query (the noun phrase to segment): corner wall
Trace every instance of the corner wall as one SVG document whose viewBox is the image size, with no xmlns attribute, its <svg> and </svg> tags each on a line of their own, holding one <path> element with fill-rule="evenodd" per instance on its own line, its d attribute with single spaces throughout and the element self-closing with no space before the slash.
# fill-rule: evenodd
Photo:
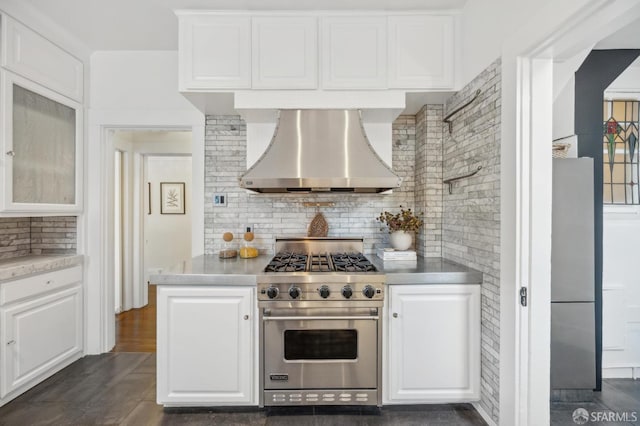
<svg viewBox="0 0 640 426">
<path fill-rule="evenodd" d="M 483 272 L 483 281 L 481 293 L 481 397 L 480 406 L 497 424 L 499 419 L 500 287 L 500 144 L 501 114 L 501 63 L 498 59 L 448 101 L 443 113 L 446 114 L 472 99 L 477 89 L 482 90 L 477 100 L 453 117 L 453 132 L 449 134 L 448 128 L 443 124 L 443 174 L 445 179 L 465 175 L 482 165 L 478 175 L 455 182 L 451 194 L 443 187 L 442 256 Z"/>
<path fill-rule="evenodd" d="M 416 210 L 424 213 L 424 223 L 423 228 L 416 238 L 416 249 L 419 255 L 425 257 L 442 257 L 442 249 L 443 179 L 442 157 L 443 149 L 443 105 L 424 105 L 416 116 L 415 182 L 415 198 Z"/>
</svg>

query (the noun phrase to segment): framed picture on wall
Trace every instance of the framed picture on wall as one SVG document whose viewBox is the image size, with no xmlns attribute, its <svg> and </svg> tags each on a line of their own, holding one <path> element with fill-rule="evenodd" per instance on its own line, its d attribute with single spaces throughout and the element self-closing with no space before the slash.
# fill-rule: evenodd
<svg viewBox="0 0 640 426">
<path fill-rule="evenodd" d="M 160 214 L 185 214 L 185 183 L 173 182 L 160 182 L 160 189 L 161 195 L 160 199 L 161 203 Z"/>
</svg>

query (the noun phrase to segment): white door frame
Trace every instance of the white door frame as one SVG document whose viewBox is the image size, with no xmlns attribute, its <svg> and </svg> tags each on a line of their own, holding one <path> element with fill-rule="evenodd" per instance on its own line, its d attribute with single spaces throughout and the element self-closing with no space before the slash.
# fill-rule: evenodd
<svg viewBox="0 0 640 426">
<path fill-rule="evenodd" d="M 85 275 L 86 288 L 85 299 L 85 353 L 90 354 L 97 354 L 110 351 L 115 344 L 115 319 L 113 277 L 113 188 L 114 148 L 107 132 L 114 129 L 123 130 L 188 130 L 192 131 L 193 175 L 192 192 L 192 256 L 204 253 L 204 137 L 205 117 L 197 111 L 90 111 L 89 135 L 86 160 L 87 180 L 85 186 L 85 198 L 86 202 L 84 220 L 86 250 Z"/>
<path fill-rule="evenodd" d="M 501 167 L 501 296 L 500 357 L 500 425 L 528 425 L 549 424 L 550 318 L 551 201 L 551 156 L 553 93 L 552 69 L 554 59 L 568 58 L 589 47 L 621 26 L 640 18 L 640 4 L 632 0 L 567 0 L 546 5 L 503 46 L 502 63 Z M 526 287 L 528 292 L 528 307 L 521 307 L 519 294 L 520 287 Z"/>
</svg>

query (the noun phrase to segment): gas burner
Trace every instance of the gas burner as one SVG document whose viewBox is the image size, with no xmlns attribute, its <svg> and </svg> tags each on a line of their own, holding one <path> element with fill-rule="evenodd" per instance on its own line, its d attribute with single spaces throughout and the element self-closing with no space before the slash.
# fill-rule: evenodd
<svg viewBox="0 0 640 426">
<path fill-rule="evenodd" d="M 305 254 L 286 252 L 277 253 L 266 267 L 264 272 L 298 272 L 306 270 L 307 259 L 307 255 Z"/>
<path fill-rule="evenodd" d="M 336 271 L 343 272 L 374 272 L 378 270 L 374 266 L 362 253 L 332 253 L 331 257 Z"/>
</svg>

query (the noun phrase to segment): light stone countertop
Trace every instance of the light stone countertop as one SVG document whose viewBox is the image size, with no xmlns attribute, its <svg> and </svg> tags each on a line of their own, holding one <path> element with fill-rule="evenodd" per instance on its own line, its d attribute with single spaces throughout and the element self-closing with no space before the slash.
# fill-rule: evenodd
<svg viewBox="0 0 640 426">
<path fill-rule="evenodd" d="M 65 268 L 81 264 L 83 263 L 84 255 L 31 255 L 8 259 L 0 260 L 0 282 L 22 278 L 27 276 Z"/>
<path fill-rule="evenodd" d="M 150 284 L 156 285 L 256 285 L 259 276 L 265 274 L 264 269 L 272 255 L 261 255 L 256 258 L 248 259 L 235 258 L 231 259 L 221 259 L 216 255 L 203 255 L 195 257 L 165 274 L 150 275 Z M 399 262 L 384 262 L 374 254 L 366 255 L 375 265 L 379 271 L 385 273 L 387 284 L 482 284 L 482 273 L 476 270 L 442 258 L 419 258 L 415 263 Z M 286 279 L 286 273 L 282 273 L 283 279 Z"/>
</svg>

